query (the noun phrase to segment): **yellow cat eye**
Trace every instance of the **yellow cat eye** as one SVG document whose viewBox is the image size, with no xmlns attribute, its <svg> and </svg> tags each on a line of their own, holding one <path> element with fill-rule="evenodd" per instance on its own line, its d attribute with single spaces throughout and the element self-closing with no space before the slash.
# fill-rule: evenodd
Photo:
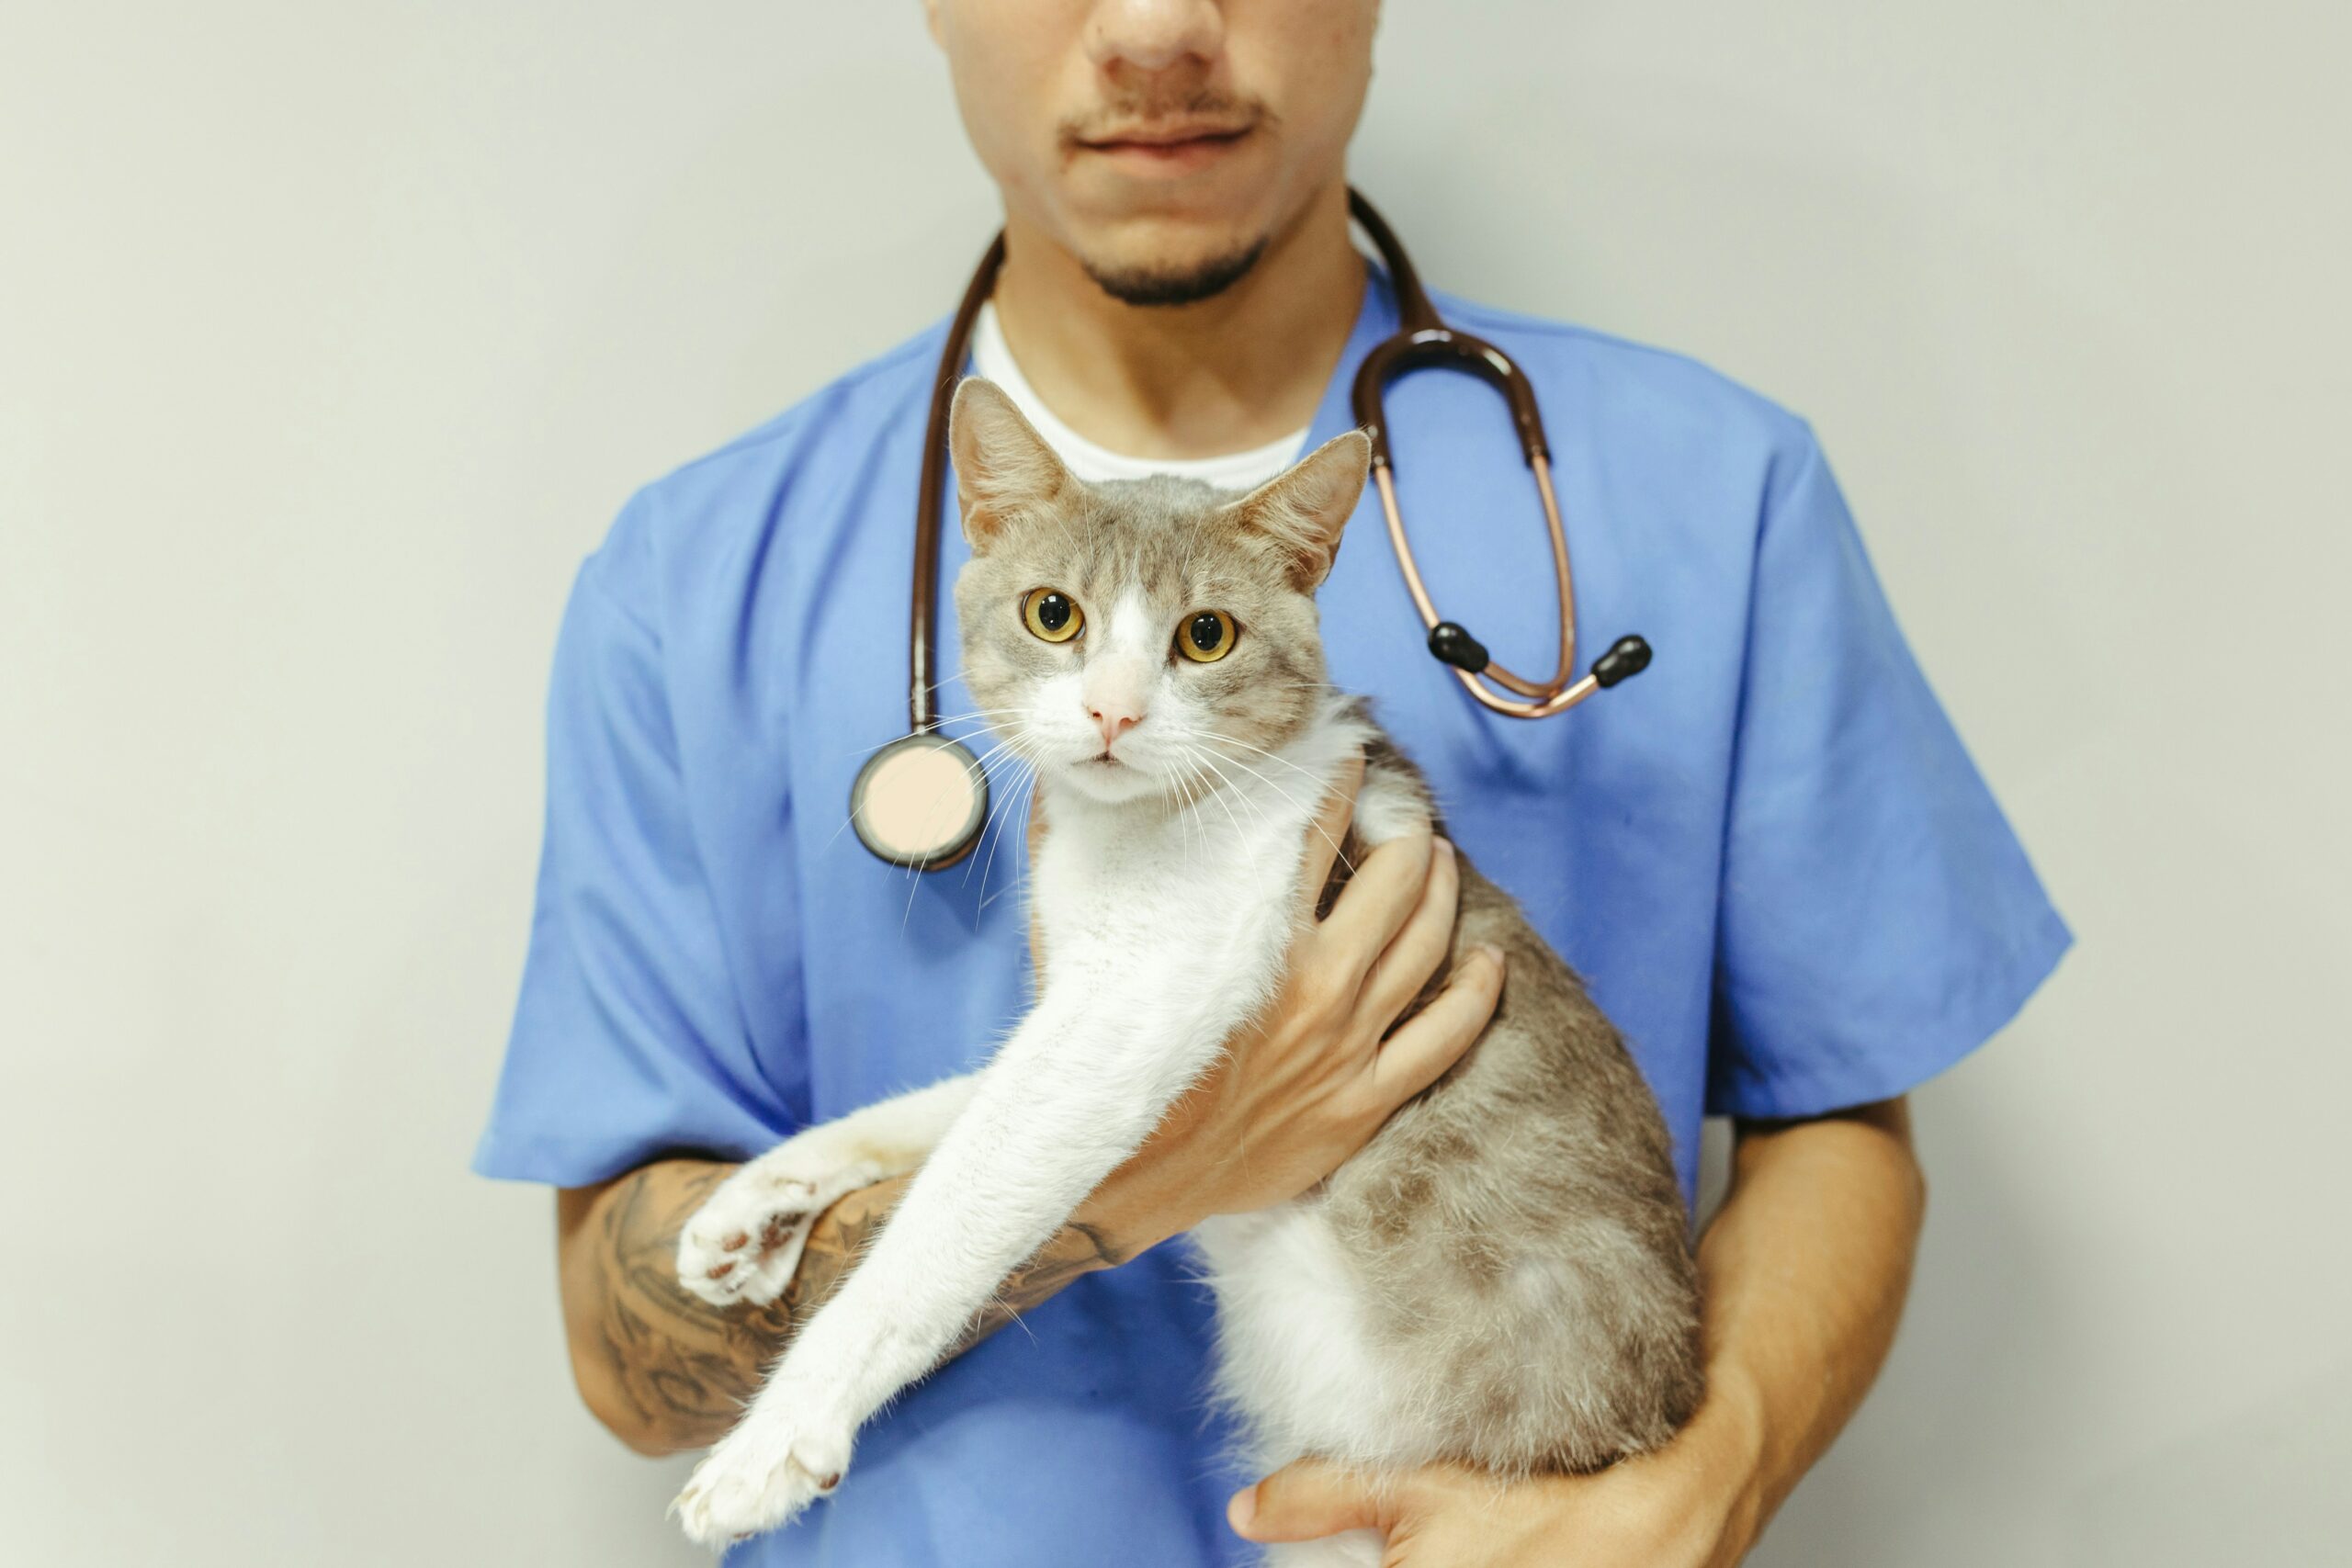
<svg viewBox="0 0 2352 1568">
<path fill-rule="evenodd" d="M 1234 645 L 1237 634 L 1232 617 L 1223 611 L 1206 610 L 1191 615 L 1179 628 L 1175 641 L 1176 648 L 1186 658 L 1195 662 L 1205 663 L 1216 661 L 1226 656 Z"/>
<path fill-rule="evenodd" d="M 1078 636 L 1084 625 L 1084 616 L 1073 599 L 1059 590 L 1047 586 L 1031 590 L 1023 599 L 1023 617 L 1028 629 L 1040 639 L 1052 643 L 1065 642 Z"/>
</svg>

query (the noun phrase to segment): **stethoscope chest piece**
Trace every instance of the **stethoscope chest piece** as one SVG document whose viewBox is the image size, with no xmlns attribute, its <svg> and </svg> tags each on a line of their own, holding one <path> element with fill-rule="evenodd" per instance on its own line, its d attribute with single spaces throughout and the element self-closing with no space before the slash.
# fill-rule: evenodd
<svg viewBox="0 0 2352 1568">
<path fill-rule="evenodd" d="M 899 738 L 871 756 L 856 775 L 852 787 L 851 821 L 862 843 L 880 859 L 914 870 L 938 870 L 954 865 L 970 854 L 985 831 L 989 804 L 988 781 L 977 757 L 961 742 L 934 731 L 920 731 Z"/>
</svg>

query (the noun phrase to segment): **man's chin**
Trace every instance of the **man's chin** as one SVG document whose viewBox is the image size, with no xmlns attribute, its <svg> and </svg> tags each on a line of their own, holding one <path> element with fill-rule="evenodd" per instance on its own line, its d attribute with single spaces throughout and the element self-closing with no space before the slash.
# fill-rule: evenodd
<svg viewBox="0 0 2352 1568">
<path fill-rule="evenodd" d="M 1212 256 L 1194 264 L 1153 261 L 1125 267 L 1081 259 L 1090 278 L 1106 294 L 1125 304 L 1141 307 L 1174 307 L 1194 304 L 1218 297 L 1241 280 L 1254 267 L 1266 243 L 1261 240 L 1239 251 Z"/>
<path fill-rule="evenodd" d="M 1130 220 L 1072 247 L 1083 270 L 1105 293 L 1124 303 L 1143 306 L 1191 304 L 1217 297 L 1248 276 L 1267 248 L 1271 237 L 1262 231 L 1234 224 L 1228 218 L 1198 224 L 1169 215 Z"/>
</svg>

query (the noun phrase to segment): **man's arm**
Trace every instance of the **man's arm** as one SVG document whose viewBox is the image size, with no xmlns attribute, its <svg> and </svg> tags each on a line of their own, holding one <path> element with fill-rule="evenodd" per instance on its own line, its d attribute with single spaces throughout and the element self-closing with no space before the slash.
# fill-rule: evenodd
<svg viewBox="0 0 2352 1568">
<path fill-rule="evenodd" d="M 1455 1467 L 1430 1467 L 1381 1495 L 1316 1461 L 1297 1463 L 1237 1495 L 1231 1511 L 1236 1529 L 1256 1540 L 1303 1540 L 1367 1526 L 1386 1529 L 1403 1564 L 1476 1568 L 1529 1568 L 1573 1562 L 1580 1568 L 1727 1568 L 1747 1552 L 1776 1509 L 1856 1410 L 1892 1347 L 1925 1213 L 1926 1184 L 1912 1147 L 1906 1103 L 1900 1098 L 1808 1121 L 1740 1124 L 1730 1193 L 1702 1236 L 1699 1251 L 1709 1390 L 1701 1411 L 1668 1448 L 1590 1476 L 1540 1478 L 1499 1490 L 1489 1478 Z"/>
<path fill-rule="evenodd" d="M 736 1167 L 727 1163 L 682 1158 L 658 1161 L 596 1186 L 561 1190 L 558 1193 L 559 1264 L 568 1343 L 576 1382 L 592 1413 L 628 1445 L 644 1454 L 663 1454 L 712 1444 L 729 1428 L 795 1329 L 831 1296 L 869 1239 L 896 1205 L 910 1178 L 894 1178 L 849 1193 L 818 1217 L 786 1294 L 767 1307 L 717 1308 L 682 1287 L 675 1273 L 679 1233 L 710 1193 Z M 1096 1224 L 1077 1219 L 1008 1280 L 989 1310 L 958 1348 L 967 1348 L 1085 1272 L 1124 1262 L 1126 1255 Z"/>
<path fill-rule="evenodd" d="M 1761 1440 L 1740 1552 L 1749 1546 L 1804 1475 L 1831 1445 L 1871 1387 L 1891 1348 L 1905 1304 L 1926 1211 L 1927 1180 L 1914 1150 L 1906 1100 L 1899 1098 L 1801 1122 L 1742 1122 L 1737 1131 L 1731 1192 L 1701 1242 L 1700 1271 L 1713 1305 L 1706 1314 L 1710 1363 L 1747 1389 Z"/>
</svg>

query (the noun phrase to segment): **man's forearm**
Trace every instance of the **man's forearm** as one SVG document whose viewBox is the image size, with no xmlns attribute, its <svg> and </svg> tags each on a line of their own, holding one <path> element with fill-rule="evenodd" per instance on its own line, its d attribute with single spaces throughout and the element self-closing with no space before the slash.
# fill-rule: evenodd
<svg viewBox="0 0 2352 1568">
<path fill-rule="evenodd" d="M 1754 1540 L 1800 1479 L 1829 1446 L 1866 1394 L 1890 1348 L 1905 1302 L 1925 1209 L 1925 1183 L 1911 1149 L 1906 1106 L 1897 1100 L 1816 1120 L 1791 1123 L 1748 1122 L 1740 1127 L 1731 1193 L 1702 1237 L 1699 1250 L 1712 1405 L 1720 1400 L 1754 1427 L 1758 1465 L 1738 1526 L 1742 1547 Z"/>
<path fill-rule="evenodd" d="M 559 1192 L 560 1270 L 567 1333 L 575 1376 L 586 1404 L 610 1429 L 639 1452 L 663 1453 L 711 1444 L 730 1427 L 794 1331 L 831 1298 L 899 1201 L 910 1178 L 895 1178 L 848 1194 L 818 1218 L 786 1294 L 770 1306 L 719 1309 L 684 1289 L 675 1275 L 678 1235 L 708 1195 L 736 1167 L 721 1162 L 678 1159 L 655 1162 L 602 1185 Z M 1095 1226 L 1076 1220 L 1008 1280 L 986 1313 L 958 1343 L 958 1352 L 1056 1292 L 1079 1275 L 1125 1261 L 1127 1253 Z"/>
</svg>

